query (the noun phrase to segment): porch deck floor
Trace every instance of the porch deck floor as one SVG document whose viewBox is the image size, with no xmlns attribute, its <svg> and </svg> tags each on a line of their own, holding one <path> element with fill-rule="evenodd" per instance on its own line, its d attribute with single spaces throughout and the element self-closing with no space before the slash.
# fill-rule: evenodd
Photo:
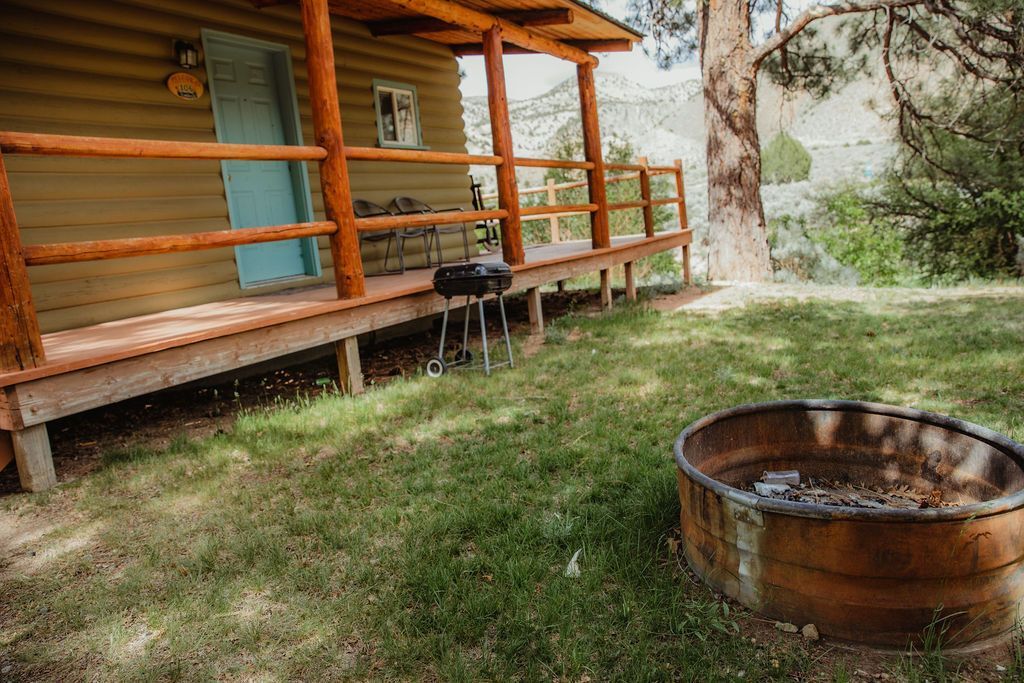
<svg viewBox="0 0 1024 683">
<path fill-rule="evenodd" d="M 410 269 L 403 274 L 368 277 L 366 281 L 367 296 L 359 299 L 337 300 L 334 286 L 320 286 L 267 295 L 253 296 L 182 308 L 43 335 L 47 363 L 34 369 L 0 374 L 0 386 L 8 386 L 197 342 L 290 322 L 431 291 L 433 269 Z M 639 235 L 614 237 L 611 249 L 593 250 L 589 241 L 575 241 L 534 246 L 526 248 L 526 263 L 513 269 L 517 273 L 601 255 L 613 256 L 618 252 L 642 244 L 665 241 L 661 250 L 675 247 L 681 233 L 672 231 L 649 238 Z M 482 261 L 501 260 L 501 253 L 481 255 L 473 260 Z"/>
</svg>

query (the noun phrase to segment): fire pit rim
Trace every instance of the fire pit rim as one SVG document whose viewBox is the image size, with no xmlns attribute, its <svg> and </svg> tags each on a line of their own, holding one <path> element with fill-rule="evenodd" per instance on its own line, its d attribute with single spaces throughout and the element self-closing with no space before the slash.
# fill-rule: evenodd
<svg viewBox="0 0 1024 683">
<path fill-rule="evenodd" d="M 1024 463 L 1024 446 L 995 431 L 957 418 L 916 409 L 869 402 L 825 399 L 802 399 L 773 401 L 740 405 L 704 416 L 688 425 L 675 441 L 673 449 L 677 466 L 685 476 L 718 495 L 740 505 L 762 511 L 809 518 L 831 520 L 844 519 L 868 521 L 933 522 L 959 520 L 989 516 L 1024 507 L 1024 490 L 992 500 L 962 506 L 916 510 L 855 508 L 846 506 L 832 506 L 767 498 L 728 485 L 701 472 L 684 457 L 683 448 L 687 438 L 696 432 L 725 419 L 759 412 L 801 410 L 857 412 L 909 419 L 956 431 L 989 444 Z"/>
</svg>

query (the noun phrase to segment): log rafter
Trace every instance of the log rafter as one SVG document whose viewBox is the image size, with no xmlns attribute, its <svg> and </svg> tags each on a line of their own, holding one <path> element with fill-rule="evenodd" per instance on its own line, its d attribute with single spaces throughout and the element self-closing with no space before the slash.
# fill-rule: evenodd
<svg viewBox="0 0 1024 683">
<path fill-rule="evenodd" d="M 374 37 L 395 35 L 425 34 L 461 30 L 459 25 L 425 15 L 368 22 L 366 25 Z M 509 11 L 497 12 L 493 15 L 499 18 L 525 27 L 561 25 L 571 24 L 575 18 L 570 8 L 554 8 L 552 9 Z"/>
<path fill-rule="evenodd" d="M 542 53 L 579 64 L 588 64 L 596 68 L 599 60 L 586 50 L 563 41 L 547 37 L 531 31 L 529 27 L 501 17 L 498 13 L 489 13 L 449 0 L 386 0 L 386 4 L 413 12 L 416 16 L 425 17 L 445 23 L 459 30 L 481 34 L 493 29 L 500 29 L 506 42 L 533 52 Z M 249 0 L 258 8 L 293 3 L 297 0 Z"/>
<path fill-rule="evenodd" d="M 544 53 L 579 64 L 588 64 L 596 67 L 598 62 L 595 57 L 580 49 L 536 33 L 529 29 L 486 12 L 477 10 L 450 0 L 388 0 L 389 4 L 454 24 L 468 31 L 484 34 L 495 29 L 500 30 L 500 34 L 504 42 L 509 42 L 520 47 Z"/>
<path fill-rule="evenodd" d="M 631 52 L 633 47 L 633 42 L 625 39 L 597 39 L 593 40 L 566 40 L 560 41 L 565 45 L 590 53 L 601 52 Z M 463 44 L 454 44 L 450 46 L 455 56 L 470 56 L 483 54 L 483 43 L 465 43 Z M 503 49 L 503 54 L 538 54 L 537 50 L 528 49 L 514 44 L 506 43 Z"/>
</svg>

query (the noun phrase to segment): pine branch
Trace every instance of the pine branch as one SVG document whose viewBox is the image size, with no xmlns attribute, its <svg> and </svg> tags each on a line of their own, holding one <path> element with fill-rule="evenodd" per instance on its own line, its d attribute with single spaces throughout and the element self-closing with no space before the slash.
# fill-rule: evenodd
<svg viewBox="0 0 1024 683">
<path fill-rule="evenodd" d="M 856 1 L 814 6 L 802 12 L 787 26 L 774 34 L 753 52 L 751 64 L 753 69 L 757 70 L 765 59 L 773 53 L 784 48 L 787 44 L 810 24 L 824 18 L 835 16 L 915 6 L 922 4 L 925 0 L 865 0 L 860 2 Z"/>
</svg>

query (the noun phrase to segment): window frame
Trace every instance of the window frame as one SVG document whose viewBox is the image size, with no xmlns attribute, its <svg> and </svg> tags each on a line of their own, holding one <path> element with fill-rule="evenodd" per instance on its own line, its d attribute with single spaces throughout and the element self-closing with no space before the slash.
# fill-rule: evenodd
<svg viewBox="0 0 1024 683">
<path fill-rule="evenodd" d="M 420 109 L 417 89 L 415 85 L 379 79 L 374 79 L 372 83 L 373 104 L 375 112 L 377 132 L 377 147 L 419 150 L 426 150 L 430 148 L 423 144 L 423 140 Z M 411 144 L 406 142 L 385 140 L 383 133 L 383 121 L 380 100 L 380 94 L 382 90 L 385 92 L 394 93 L 398 91 L 404 91 L 411 94 L 416 126 L 416 144 Z M 392 93 L 391 98 L 394 107 L 395 97 Z M 397 127 L 397 112 L 391 112 L 396 118 Z"/>
</svg>

